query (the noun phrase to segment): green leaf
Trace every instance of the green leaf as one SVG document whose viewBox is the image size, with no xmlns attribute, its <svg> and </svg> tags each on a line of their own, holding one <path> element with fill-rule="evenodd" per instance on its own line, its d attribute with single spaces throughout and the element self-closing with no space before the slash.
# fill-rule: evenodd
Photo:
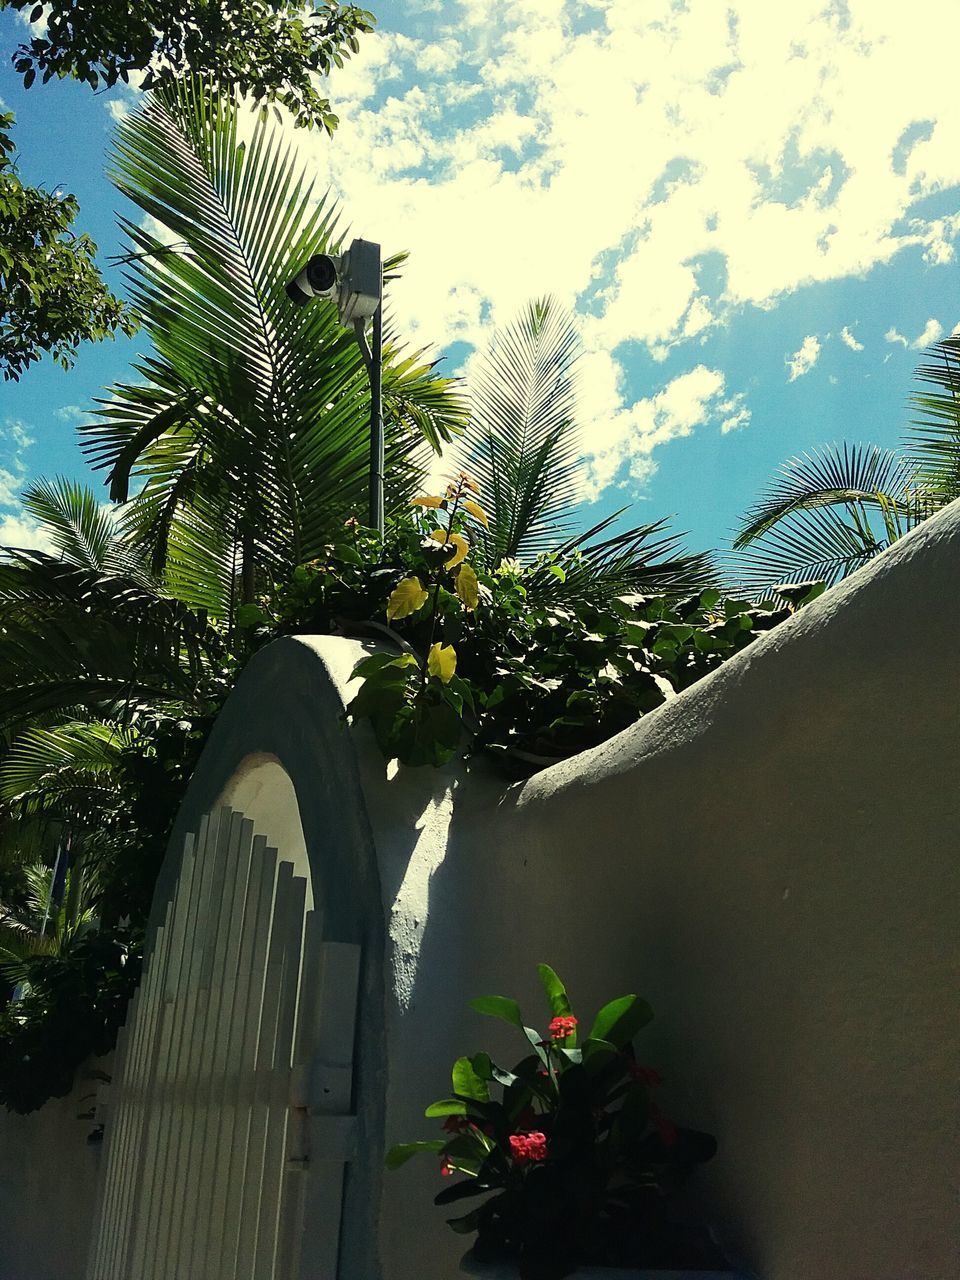
<svg viewBox="0 0 960 1280">
<path fill-rule="evenodd" d="M 458 1059 L 455 1063 L 452 1070 L 452 1082 L 453 1092 L 460 1097 L 482 1101 L 488 1101 L 490 1096 L 487 1082 L 476 1071 L 470 1058 L 465 1056 Z"/>
<path fill-rule="evenodd" d="M 555 1016 L 572 1016 L 572 1011 L 565 987 L 556 973 L 550 966 L 541 962 L 537 967 L 538 974 L 550 1005 L 551 1013 Z"/>
<path fill-rule="evenodd" d="M 610 1002 L 601 1009 L 596 1016 L 588 1038 L 592 1040 L 607 1040 L 618 1048 L 622 1048 L 645 1026 L 653 1019 L 653 1012 L 648 1003 L 634 995 L 628 995 Z"/>
<path fill-rule="evenodd" d="M 235 619 L 236 625 L 241 628 L 248 628 L 262 625 L 270 621 L 269 617 L 259 606 L 252 604 L 243 604 L 237 608 Z"/>
<path fill-rule="evenodd" d="M 489 996 L 476 998 L 470 1001 L 470 1007 L 478 1013 L 500 1019 L 523 1031 L 524 1027 L 518 1003 L 511 999 L 500 996 Z"/>
<path fill-rule="evenodd" d="M 465 1181 L 456 1183 L 445 1188 L 434 1197 L 434 1204 L 440 1206 L 485 1193 L 492 1189 L 488 1185 L 474 1177 L 470 1177 Z"/>
<path fill-rule="evenodd" d="M 488 1081 L 494 1079 L 494 1066 L 488 1054 L 481 1052 L 474 1055 L 470 1062 L 474 1071 L 481 1080 Z"/>
<path fill-rule="evenodd" d="M 588 1038 L 583 1046 L 583 1062 L 589 1075 L 603 1070 L 621 1056 L 616 1046 L 609 1041 L 604 1039 Z"/>
<path fill-rule="evenodd" d="M 430 1104 L 425 1110 L 424 1114 L 426 1118 L 437 1118 L 449 1116 L 463 1116 L 467 1114 L 467 1105 L 462 1099 L 448 1098 Z"/>
<path fill-rule="evenodd" d="M 392 1170 L 400 1167 L 415 1155 L 425 1152 L 435 1153 L 441 1151 L 446 1145 L 443 1140 L 435 1140 L 431 1141 L 422 1141 L 395 1145 L 386 1153 L 385 1164 L 387 1168 Z"/>
<path fill-rule="evenodd" d="M 387 667 L 403 668 L 417 665 L 416 659 L 413 655 L 405 654 L 398 656 L 392 653 L 378 653 L 359 660 L 355 665 L 351 674 L 351 678 L 369 678 Z"/>
</svg>

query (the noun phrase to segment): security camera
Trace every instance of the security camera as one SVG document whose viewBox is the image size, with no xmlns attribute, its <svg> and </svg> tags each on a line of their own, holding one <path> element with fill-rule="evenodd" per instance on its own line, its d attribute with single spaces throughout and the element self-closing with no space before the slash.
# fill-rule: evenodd
<svg viewBox="0 0 960 1280">
<path fill-rule="evenodd" d="M 287 284 L 286 291 L 291 300 L 299 306 L 303 306 L 313 298 L 337 298 L 340 286 L 340 271 L 342 259 L 330 255 L 321 254 L 311 257 L 305 266 L 294 279 Z"/>
</svg>

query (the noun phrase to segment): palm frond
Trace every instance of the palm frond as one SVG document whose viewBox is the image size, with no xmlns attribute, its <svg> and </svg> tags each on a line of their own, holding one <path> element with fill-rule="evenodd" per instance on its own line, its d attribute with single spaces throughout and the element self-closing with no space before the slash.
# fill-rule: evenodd
<svg viewBox="0 0 960 1280">
<path fill-rule="evenodd" d="M 858 503 L 895 512 L 902 508 L 904 517 L 909 519 L 909 497 L 914 477 L 913 468 L 896 451 L 869 445 L 843 443 L 814 450 L 789 459 L 780 467 L 777 475 L 744 518 L 733 544 L 735 548 L 744 547 L 765 534 L 786 517 L 821 507 Z"/>
<path fill-rule="evenodd" d="M 911 422 L 904 441 L 905 453 L 917 472 L 918 482 L 932 508 L 939 507 L 960 497 L 960 337 L 949 337 L 927 351 L 929 363 L 923 363 L 916 369 L 916 376 L 920 381 L 939 388 L 939 393 L 913 394 L 910 402 L 920 415 Z"/>
<path fill-rule="evenodd" d="M 201 615 L 132 578 L 86 571 L 42 552 L 7 550 L 0 562 L 0 725 L 55 711 L 64 713 L 77 706 L 132 709 L 140 703 L 179 699 L 190 703 L 197 697 L 197 677 L 223 652 L 223 640 Z"/>
<path fill-rule="evenodd" d="M 569 599 L 584 598 L 599 602 L 626 593 L 681 595 L 713 585 L 716 580 L 716 569 L 709 555 L 682 552 L 682 535 L 667 533 L 667 522 L 663 520 L 620 531 L 607 538 L 600 538 L 623 513 L 624 507 L 562 545 L 550 556 L 563 562 L 565 572 L 561 579 L 546 564 L 533 570 L 527 581 L 528 590 L 533 598 Z M 579 553 L 572 562 L 566 557 L 575 552 Z"/>
<path fill-rule="evenodd" d="M 0 799 L 9 802 L 39 797 L 44 805 L 60 803 L 66 798 L 72 801 L 81 793 L 110 790 L 109 775 L 116 767 L 122 752 L 138 737 L 135 728 L 98 721 L 71 721 L 49 729 L 34 726 L 18 736 L 0 762 Z"/>
<path fill-rule="evenodd" d="M 729 558 L 728 571 L 735 580 L 738 591 L 757 597 L 775 595 L 778 586 L 815 582 L 833 585 L 867 563 L 889 545 L 891 540 L 877 531 L 871 524 L 869 514 L 864 505 L 849 501 L 787 514 L 746 549 Z"/>
<path fill-rule="evenodd" d="M 575 365 L 581 349 L 571 317 L 550 297 L 531 303 L 514 324 L 498 334 L 471 376 L 471 417 L 466 431 L 455 452 L 461 466 L 479 481 L 491 525 L 490 550 L 494 563 L 505 557 L 532 558 L 566 540 L 572 532 L 571 510 L 577 505 L 577 479 L 581 450 L 575 415 Z"/>
<path fill-rule="evenodd" d="M 930 514 L 929 500 L 913 462 L 894 451 L 875 446 L 845 443 L 821 448 L 788 460 L 743 520 L 733 543 L 734 552 L 725 559 L 725 569 L 742 590 L 767 594 L 779 585 L 819 580 L 831 585 L 859 568 Z"/>
</svg>

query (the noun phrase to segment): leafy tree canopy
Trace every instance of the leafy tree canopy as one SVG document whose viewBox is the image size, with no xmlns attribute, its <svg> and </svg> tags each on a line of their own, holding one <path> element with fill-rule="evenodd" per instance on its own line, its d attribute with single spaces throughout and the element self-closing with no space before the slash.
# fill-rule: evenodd
<svg viewBox="0 0 960 1280">
<path fill-rule="evenodd" d="M 263 101 L 280 102 L 292 112 L 300 126 L 320 124 L 331 133 L 339 122 L 315 84 L 314 73 L 326 75 L 358 49 L 358 35 L 373 30 L 374 15 L 356 5 L 320 0 L 306 7 L 297 0 L 201 0 L 185 5 L 176 0 L 97 0 L 96 5 L 70 0 L 51 0 L 45 7 L 32 0 L 0 0 L 0 7 L 20 10 L 34 22 L 47 13 L 47 29 L 19 47 L 12 60 L 28 89 L 39 75 L 44 83 L 53 76 L 77 78 L 96 89 L 135 77 L 145 90 L 170 83 L 190 71 L 207 74 L 222 87 Z"/>
<path fill-rule="evenodd" d="M 112 336 L 118 328 L 129 334 L 135 326 L 131 315 L 105 285 L 94 263 L 96 246 L 88 236 L 70 230 L 79 210 L 75 197 L 24 185 L 18 174 L 10 131 L 14 118 L 11 113 L 0 114 L 0 369 L 5 380 L 18 380 L 26 368 L 48 351 L 65 370 L 73 365 L 80 342 Z"/>
</svg>

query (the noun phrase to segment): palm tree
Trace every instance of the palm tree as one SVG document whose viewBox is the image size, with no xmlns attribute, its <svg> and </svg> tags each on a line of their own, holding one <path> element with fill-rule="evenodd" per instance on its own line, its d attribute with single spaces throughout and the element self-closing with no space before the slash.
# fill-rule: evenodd
<svg viewBox="0 0 960 1280">
<path fill-rule="evenodd" d="M 950 337 L 930 348 L 930 361 L 918 367 L 917 377 L 940 391 L 913 395 L 910 400 L 917 413 L 899 451 L 863 444 L 826 446 L 788 460 L 743 520 L 734 542 L 733 571 L 747 590 L 763 593 L 783 584 L 820 579 L 831 585 L 863 565 L 916 525 L 960 495 L 960 338 Z"/>
<path fill-rule="evenodd" d="M 232 617 L 236 603 L 318 553 L 333 530 L 362 505 L 367 481 L 369 389 L 361 352 L 330 306 L 298 308 L 288 298 L 284 286 L 293 268 L 316 252 L 338 252 L 345 233 L 330 197 L 318 195 L 304 165 L 263 114 L 251 128 L 232 98 L 194 77 L 148 98 L 118 129 L 111 176 L 117 188 L 137 205 L 141 218 L 122 220 L 131 250 L 125 257 L 130 295 L 153 342 L 153 353 L 135 364 L 136 380 L 115 386 L 81 436 L 92 465 L 107 470 L 112 500 L 125 503 L 135 477 L 146 484 L 122 517 L 127 530 L 147 552 L 151 568 L 177 597 L 218 617 Z M 387 324 L 383 378 L 388 511 L 402 507 L 414 490 L 424 450 L 438 447 L 465 421 L 465 409 L 449 380 L 440 378 L 423 352 L 403 353 Z M 402 258 L 388 261 L 385 278 L 393 279 Z"/>
<path fill-rule="evenodd" d="M 29 980 L 29 957 L 37 955 L 56 955 L 96 925 L 96 907 L 98 888 L 96 871 L 82 864 L 77 864 L 65 872 L 61 898 L 57 891 L 56 869 L 40 862 L 25 868 L 23 873 L 26 889 L 24 900 L 16 906 L 0 902 L 0 976 L 17 985 Z"/>
<path fill-rule="evenodd" d="M 679 554 L 680 537 L 663 533 L 667 523 L 662 520 L 604 536 L 626 507 L 584 530 L 575 518 L 582 500 L 583 446 L 576 407 L 576 366 L 582 351 L 572 317 L 551 297 L 531 302 L 514 323 L 498 334 L 470 377 L 470 423 L 453 449 L 459 465 L 479 481 L 491 526 L 482 554 L 491 569 L 507 558 L 535 563 L 538 557 L 564 558 L 578 548 L 581 557 L 558 576 L 542 561 L 529 583 L 530 589 L 556 596 L 586 594 L 604 598 L 626 592 L 681 593 L 707 585 L 714 574 L 708 556 Z"/>
<path fill-rule="evenodd" d="M 54 552 L 8 548 L 0 549 L 0 728 L 9 734 L 28 724 L 47 724 L 76 717 L 77 709 L 126 724 L 141 706 L 169 703 L 190 707 L 205 696 L 206 685 L 226 657 L 223 638 L 202 615 L 162 592 L 140 554 L 89 491 L 70 481 L 39 481 L 24 491 L 24 508 L 43 524 Z"/>
</svg>

